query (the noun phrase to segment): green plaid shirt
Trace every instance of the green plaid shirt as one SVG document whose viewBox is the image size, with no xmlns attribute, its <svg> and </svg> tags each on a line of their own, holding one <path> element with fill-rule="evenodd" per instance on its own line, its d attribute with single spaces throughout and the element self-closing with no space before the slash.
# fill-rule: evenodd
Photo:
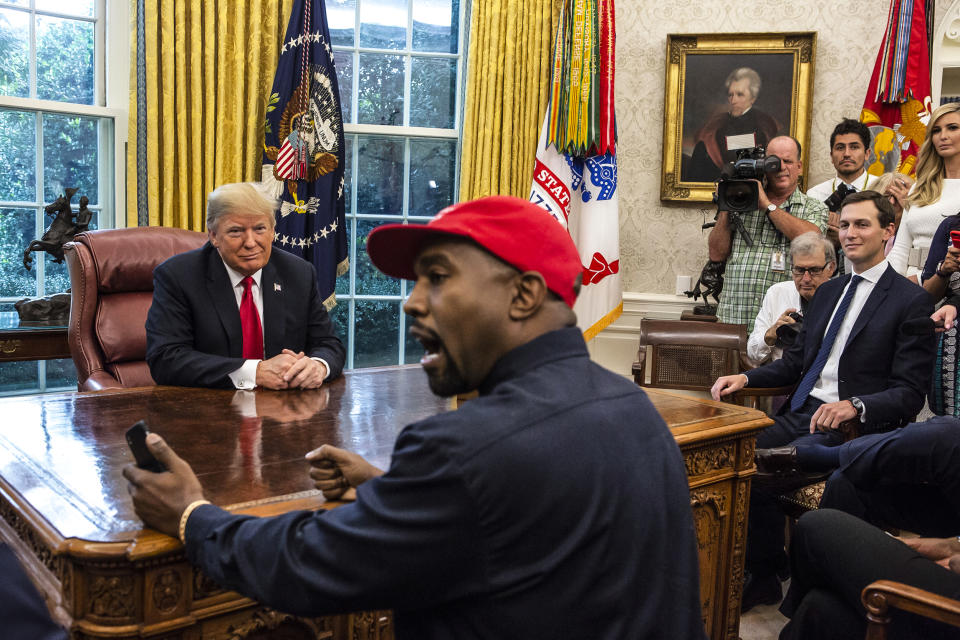
<svg viewBox="0 0 960 640">
<path fill-rule="evenodd" d="M 719 322 L 746 324 L 748 334 L 752 332 L 754 323 L 766 291 L 772 285 L 791 278 L 790 270 L 792 266 L 789 253 L 790 242 L 769 220 L 765 212 L 751 211 L 740 216 L 754 243 L 752 247 L 746 245 L 739 233 L 733 232 L 731 252 L 726 264 L 723 287 L 718 306 L 717 314 Z M 823 232 L 827 229 L 828 210 L 823 203 L 804 194 L 797 188 L 779 208 L 798 218 L 815 224 Z M 786 268 L 782 271 L 774 271 L 771 267 L 772 256 L 775 251 L 783 252 Z"/>
</svg>

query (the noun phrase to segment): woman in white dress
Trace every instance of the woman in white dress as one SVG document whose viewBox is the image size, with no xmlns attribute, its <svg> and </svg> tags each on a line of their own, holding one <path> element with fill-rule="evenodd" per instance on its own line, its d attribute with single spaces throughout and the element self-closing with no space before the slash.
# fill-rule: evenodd
<svg viewBox="0 0 960 640">
<path fill-rule="evenodd" d="M 916 172 L 916 181 L 908 200 L 909 207 L 904 211 L 893 249 L 888 256 L 891 265 L 899 272 L 917 282 L 926 260 L 933 234 L 945 217 L 960 212 L 960 103 L 950 103 L 941 106 L 933 111 L 923 144 L 919 152 Z"/>
</svg>

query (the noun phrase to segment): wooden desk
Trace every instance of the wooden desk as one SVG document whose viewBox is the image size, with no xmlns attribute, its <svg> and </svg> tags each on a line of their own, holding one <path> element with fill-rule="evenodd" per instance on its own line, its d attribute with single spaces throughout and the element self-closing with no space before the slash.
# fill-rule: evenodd
<svg viewBox="0 0 960 640">
<path fill-rule="evenodd" d="M 446 409 L 446 401 L 431 395 L 419 366 L 361 370 L 312 392 L 257 392 L 254 397 L 261 425 L 247 424 L 241 418 L 242 392 L 159 387 L 89 393 L 67 393 L 0 400 L 0 536 L 12 545 L 61 621 L 72 625 L 74 637 L 253 638 L 268 637 L 368 639 L 391 638 L 390 617 L 373 612 L 304 621 L 259 607 L 254 602 L 218 588 L 187 564 L 178 541 L 140 527 L 129 500 L 120 468 L 131 461 L 123 436 L 126 427 L 142 417 L 194 466 L 209 499 L 238 512 L 267 516 L 295 509 L 325 507 L 322 496 L 312 487 L 303 453 L 327 442 L 355 451 L 386 468 L 397 432 L 406 424 Z M 770 421 L 757 412 L 730 405 L 703 402 L 662 392 L 648 392 L 673 430 L 685 456 L 700 547 L 705 618 L 712 638 L 737 638 L 747 504 L 755 432 Z"/>
<path fill-rule="evenodd" d="M 0 362 L 70 358 L 71 356 L 67 341 L 67 326 L 42 323 L 31 323 L 21 324 L 17 312 L 0 312 Z"/>
</svg>

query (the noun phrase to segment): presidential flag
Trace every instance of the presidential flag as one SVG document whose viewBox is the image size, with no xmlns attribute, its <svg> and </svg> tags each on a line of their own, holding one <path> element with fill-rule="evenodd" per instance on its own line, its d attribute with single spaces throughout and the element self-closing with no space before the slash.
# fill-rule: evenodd
<svg viewBox="0 0 960 640">
<path fill-rule="evenodd" d="M 300 256 L 313 263 L 317 272 L 320 295 L 329 309 L 335 304 L 335 278 L 348 270 L 344 191 L 344 136 L 338 84 L 323 0 L 295 0 L 279 59 L 271 93 L 267 102 L 262 173 L 262 183 L 271 196 L 279 200 L 274 246 Z"/>
<path fill-rule="evenodd" d="M 590 340 L 622 313 L 622 287 L 619 269 L 619 227 L 614 99 L 614 71 L 615 25 L 613 0 L 565 0 L 560 16 L 555 42 L 550 102 L 540 136 L 535 164 L 530 200 L 548 211 L 567 228 L 580 253 L 583 275 L 581 291 L 574 308 L 585 339 Z"/>
<path fill-rule="evenodd" d="M 886 28 L 859 119 L 868 126 L 872 135 L 871 147 L 867 159 L 867 171 L 874 175 L 895 171 L 910 175 L 914 172 L 917 154 L 925 136 L 926 127 L 932 110 L 930 77 L 928 16 L 930 9 L 930 0 L 891 0 Z"/>
</svg>

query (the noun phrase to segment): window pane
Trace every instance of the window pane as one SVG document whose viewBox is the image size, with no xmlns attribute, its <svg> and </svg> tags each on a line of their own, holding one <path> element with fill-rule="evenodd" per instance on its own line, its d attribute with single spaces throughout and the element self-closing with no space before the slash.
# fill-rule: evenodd
<svg viewBox="0 0 960 640">
<path fill-rule="evenodd" d="M 77 381 L 77 373 L 72 359 L 45 360 L 47 390 L 52 390 L 62 388 L 70 388 L 76 391 Z"/>
<path fill-rule="evenodd" d="M 348 339 L 349 309 L 349 301 L 345 300 L 339 302 L 333 309 L 328 312 L 333 323 L 336 335 L 341 341 L 348 353 L 350 348 Z"/>
<path fill-rule="evenodd" d="M 356 276 L 356 294 L 363 295 L 400 295 L 400 283 L 399 279 L 388 277 L 381 273 L 372 263 L 367 253 L 367 237 L 374 228 L 393 221 L 387 221 L 363 219 L 357 219 L 357 227 Z"/>
<path fill-rule="evenodd" d="M 415 364 L 419 362 L 425 351 L 420 342 L 413 338 L 409 331 L 409 327 L 412 320 L 409 316 L 405 316 L 405 324 L 406 330 L 405 337 L 405 351 L 404 364 Z M 412 291 L 412 284 L 408 284 L 408 291 Z"/>
<path fill-rule="evenodd" d="M 337 75 L 343 119 L 343 123 L 352 123 L 352 97 L 353 75 L 353 53 L 350 51 L 334 50 L 334 58 Z"/>
<path fill-rule="evenodd" d="M 28 272 L 23 265 L 24 252 L 31 241 L 35 239 L 36 211 L 31 209 L 0 209 L 0 297 L 36 296 L 37 282 L 37 261 L 45 255 L 41 252 L 32 254 L 33 258 L 32 269 Z"/>
<path fill-rule="evenodd" d="M 455 200 L 456 140 L 435 140 L 414 139 L 410 141 L 410 180 L 409 191 L 410 197 L 409 216 L 432 216 L 441 209 L 452 204 Z"/>
<path fill-rule="evenodd" d="M 35 114 L 31 112 L 0 110 L 0 166 L 4 167 L 0 174 L 0 200 L 36 202 L 36 173 Z"/>
<path fill-rule="evenodd" d="M 92 22 L 36 16 L 37 63 L 37 98 L 85 104 L 94 104 L 94 26 Z"/>
<path fill-rule="evenodd" d="M 94 0 L 36 0 L 36 9 L 39 11 L 48 11 L 56 13 L 74 15 L 86 17 L 93 17 L 94 13 Z"/>
<path fill-rule="evenodd" d="M 45 264 L 44 287 L 43 295 L 65 292 L 70 288 L 70 281 L 66 261 L 60 263 L 56 263 L 53 256 L 49 254 L 39 254 L 44 256 Z"/>
<path fill-rule="evenodd" d="M 358 198 L 357 213 L 376 214 L 401 215 L 403 207 L 403 153 L 404 143 L 403 139 L 365 136 L 359 136 L 357 180 Z"/>
<path fill-rule="evenodd" d="M 413 5 L 413 49 L 421 51 L 456 53 L 458 49 L 458 37 L 460 4 L 459 0 L 416 0 Z"/>
<path fill-rule="evenodd" d="M 330 34 L 333 45 L 354 46 L 356 0 L 326 0 L 326 10 Z"/>
<path fill-rule="evenodd" d="M 0 362 L 0 392 L 23 391 L 33 391 L 38 390 L 38 363 L 34 361 L 28 361 L 24 362 Z"/>
<path fill-rule="evenodd" d="M 360 8 L 360 47 L 388 49 L 402 49 L 406 47 L 406 38 L 408 19 L 407 0 L 362 0 Z"/>
<path fill-rule="evenodd" d="M 456 60 L 445 58 L 423 58 L 413 57 L 411 71 L 411 90 L 410 125 L 453 129 L 456 99 Z"/>
<path fill-rule="evenodd" d="M 404 56 L 361 53 L 359 60 L 358 124 L 373 124 L 403 126 L 404 64 Z"/>
<path fill-rule="evenodd" d="M 365 367 L 393 365 L 398 364 L 399 356 L 398 334 L 399 328 L 399 305 L 398 301 L 356 300 L 354 367 Z"/>
<path fill-rule="evenodd" d="M 0 9 L 0 94 L 10 96 L 29 97 L 29 14 L 19 11 L 4 9 Z"/>
<path fill-rule="evenodd" d="M 73 200 L 73 206 L 78 208 L 80 196 L 87 196 L 91 204 L 98 204 L 97 118 L 55 114 L 44 114 L 42 117 L 43 127 L 44 179 L 44 202 L 51 202 L 64 192 L 64 188 L 78 188 L 77 194 Z"/>
</svg>

